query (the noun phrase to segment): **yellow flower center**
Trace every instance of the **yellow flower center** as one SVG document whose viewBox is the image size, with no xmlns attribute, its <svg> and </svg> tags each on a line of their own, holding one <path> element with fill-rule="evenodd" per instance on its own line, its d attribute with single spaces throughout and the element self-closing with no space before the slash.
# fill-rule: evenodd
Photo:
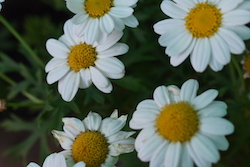
<svg viewBox="0 0 250 167">
<path fill-rule="evenodd" d="M 88 131 L 79 135 L 75 140 L 72 146 L 72 156 L 76 162 L 83 161 L 84 161 L 87 167 L 100 167 L 102 163 L 104 163 L 106 158 L 109 151 L 108 147 L 109 145 L 107 142 L 106 138 L 99 132 L 93 131 Z"/>
<path fill-rule="evenodd" d="M 71 69 L 77 71 L 77 72 L 81 70 L 83 68 L 88 68 L 89 66 L 93 66 L 96 59 L 96 56 L 97 54 L 95 50 L 92 46 L 85 43 L 81 43 L 81 44 L 73 46 L 71 50 L 70 51 L 68 58 L 68 63 Z"/>
<path fill-rule="evenodd" d="M 191 106 L 188 102 L 179 102 L 174 104 L 166 105 L 161 112 L 156 120 L 156 126 L 158 129 L 159 134 L 164 137 L 164 138 L 173 142 L 185 142 L 190 140 L 194 134 L 198 131 L 199 121 L 197 113 Z"/>
<path fill-rule="evenodd" d="M 85 0 L 84 6 L 85 4 L 85 10 L 89 15 L 90 17 L 95 18 L 99 18 L 103 16 L 110 11 L 110 7 L 111 8 L 113 4 L 113 0 Z"/>
<path fill-rule="evenodd" d="M 222 18 L 222 14 L 220 13 L 220 9 L 217 8 L 217 6 L 207 2 L 203 3 L 200 3 L 196 4 L 196 7 L 191 9 L 187 16 L 185 17 L 186 23 L 185 22 L 186 29 L 194 36 L 192 37 L 200 38 L 209 37 L 214 35 L 218 30 L 218 29 L 221 25 Z"/>
<path fill-rule="evenodd" d="M 245 59 L 244 62 L 243 66 L 245 71 L 248 73 L 250 73 L 250 54 L 248 54 Z"/>
</svg>

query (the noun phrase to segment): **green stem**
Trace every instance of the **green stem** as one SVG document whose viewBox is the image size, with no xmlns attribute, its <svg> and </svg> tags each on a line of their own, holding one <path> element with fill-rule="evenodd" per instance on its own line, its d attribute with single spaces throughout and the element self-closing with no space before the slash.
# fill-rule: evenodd
<svg viewBox="0 0 250 167">
<path fill-rule="evenodd" d="M 37 62 L 43 69 L 45 65 L 44 64 L 42 60 L 41 62 L 41 60 L 34 52 L 26 42 L 18 33 L 8 22 L 1 14 L 0 16 L 0 20 L 5 26 L 15 37 L 22 45 L 27 51 L 36 62 Z"/>
<path fill-rule="evenodd" d="M 26 91 L 21 91 L 22 94 L 26 97 L 33 102 L 37 104 L 39 104 L 43 103 L 43 101 L 37 98 L 31 94 Z M 1 78 L 12 86 L 15 86 L 16 84 L 16 82 L 12 80 L 12 79 L 8 77 L 4 74 L 0 72 L 0 78 Z"/>
<path fill-rule="evenodd" d="M 241 85 L 241 89 L 244 93 L 245 89 L 245 81 L 243 77 L 243 72 L 238 62 L 235 57 L 235 55 L 232 55 L 232 61 L 235 68 L 239 76 L 240 81 Z"/>
</svg>

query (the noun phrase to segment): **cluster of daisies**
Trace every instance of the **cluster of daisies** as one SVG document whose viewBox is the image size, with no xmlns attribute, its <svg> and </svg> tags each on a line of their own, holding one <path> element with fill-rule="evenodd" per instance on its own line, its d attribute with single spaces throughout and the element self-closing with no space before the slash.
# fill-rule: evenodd
<svg viewBox="0 0 250 167">
<path fill-rule="evenodd" d="M 66 0 L 66 4 L 68 9 L 75 14 L 72 19 L 66 21 L 63 29 L 64 33 L 58 40 L 54 39 L 49 39 L 46 44 L 47 51 L 53 58 L 46 64 L 45 71 L 48 73 L 47 78 L 47 83 L 52 84 L 58 81 L 58 90 L 64 101 L 71 101 L 76 94 L 79 88 L 85 89 L 89 87 L 92 83 L 101 91 L 105 93 L 110 93 L 113 88 L 111 83 L 108 78 L 115 79 L 119 79 L 123 77 L 125 73 L 125 69 L 124 65 L 116 56 L 124 54 L 128 51 L 128 47 L 126 44 L 118 42 L 122 36 L 125 25 L 131 27 L 137 27 L 139 23 L 133 14 L 134 8 L 138 0 Z"/>
<path fill-rule="evenodd" d="M 153 99 L 147 99 L 140 102 L 137 106 L 129 123 L 130 129 L 141 130 L 135 139 L 131 137 L 135 132 L 120 131 L 126 123 L 127 115 L 118 117 L 118 111 L 114 111 L 111 116 L 102 120 L 101 116 L 94 112 L 90 112 L 85 119 L 81 120 L 74 118 L 63 118 L 63 131 L 52 130 L 52 134 L 59 142 L 64 151 L 52 154 L 46 158 L 43 167 L 56 167 L 60 166 L 71 167 L 80 167 L 84 166 L 91 167 L 113 167 L 117 163 L 119 154 L 132 152 L 135 148 L 141 161 L 148 162 L 150 167 L 191 167 L 195 165 L 199 167 L 209 167 L 220 160 L 220 151 L 228 150 L 229 144 L 225 136 L 234 133 L 234 125 L 224 118 L 227 113 L 227 106 L 224 102 L 215 100 L 218 94 L 218 90 L 210 89 L 197 96 L 199 85 L 197 80 L 189 79 L 180 87 L 173 85 L 157 87 L 153 94 Z M 122 30 L 126 27 L 136 27 L 139 23 L 133 15 L 133 10 L 138 0 L 66 0 L 67 8 L 75 14 L 73 18 L 67 21 L 64 26 L 64 34 L 58 39 L 49 39 L 46 44 L 47 51 L 54 57 L 46 64 L 47 82 L 52 84 L 58 81 L 58 89 L 64 101 L 72 101 L 79 88 L 88 88 L 92 83 L 101 91 L 107 93 L 112 92 L 112 85 L 108 79 L 118 79 L 124 76 L 124 64 L 114 56 L 125 54 L 128 50 L 128 45 L 121 43 L 117 43 L 123 35 Z M 231 54 L 241 54 L 246 48 L 243 40 L 250 39 L 250 29 L 244 25 L 250 22 L 250 0 L 162 0 L 161 9 L 169 18 L 158 22 L 153 27 L 155 32 L 160 35 L 158 43 L 166 48 L 165 52 L 170 58 L 170 63 L 174 66 L 178 66 L 190 55 L 191 64 L 195 71 L 202 72 L 209 66 L 213 71 L 219 71 L 230 62 Z M 30 163 L 27 167 L 38 167 L 36 163 Z"/>
</svg>

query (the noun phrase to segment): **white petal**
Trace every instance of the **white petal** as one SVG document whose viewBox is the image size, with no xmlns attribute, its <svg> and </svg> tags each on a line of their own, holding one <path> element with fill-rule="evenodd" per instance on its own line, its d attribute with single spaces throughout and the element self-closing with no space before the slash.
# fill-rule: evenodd
<svg viewBox="0 0 250 167">
<path fill-rule="evenodd" d="M 108 79 L 97 69 L 96 68 L 91 66 L 90 68 L 90 72 L 92 77 L 93 84 L 101 91 L 105 93 L 110 93 L 112 90 L 112 85 Z"/>
<path fill-rule="evenodd" d="M 222 25 L 225 26 L 233 26 L 242 25 L 246 24 L 250 22 L 250 11 L 244 10 L 234 10 L 224 14 L 223 16 Z"/>
<path fill-rule="evenodd" d="M 199 85 L 198 81 L 193 79 L 190 79 L 184 83 L 181 88 L 180 95 L 182 101 L 186 101 L 188 102 L 192 100 L 196 97 L 197 91 L 199 87 Z"/>
<path fill-rule="evenodd" d="M 100 58 L 105 58 L 121 55 L 127 53 L 129 48 L 128 45 L 127 45 L 123 43 L 117 43 L 108 49 L 102 52 L 98 53 L 97 57 Z"/>
<path fill-rule="evenodd" d="M 60 66 L 50 71 L 49 72 L 46 78 L 48 83 L 48 84 L 52 84 L 59 80 L 67 74 L 70 69 L 71 68 L 67 65 L 63 65 L 61 66 Z"/>
<path fill-rule="evenodd" d="M 146 123 L 146 124 L 150 122 L 154 122 L 157 116 L 156 116 L 157 114 L 153 111 L 152 111 L 149 109 L 145 110 L 137 110 L 133 113 L 133 117 L 134 121 L 138 122 L 136 123 L 142 123 L 140 124 Z"/>
<path fill-rule="evenodd" d="M 138 154 L 138 158 L 139 157 L 141 161 L 146 162 L 150 160 L 153 154 L 155 149 L 156 149 L 161 145 L 162 141 L 161 137 L 156 134 L 153 136 L 144 143 L 143 147 L 139 150 Z"/>
<path fill-rule="evenodd" d="M 131 16 L 125 18 L 121 18 L 121 19 L 124 23 L 125 25 L 129 27 L 136 28 L 139 24 L 139 22 L 135 16 L 131 15 Z"/>
<path fill-rule="evenodd" d="M 59 153 L 54 153 L 50 155 L 45 159 L 45 160 L 43 164 L 43 167 L 47 167 L 52 166 L 50 167 L 54 166 L 56 167 L 56 166 L 60 167 L 58 166 L 63 167 L 67 167 L 66 164 L 66 162 L 63 155 Z"/>
<path fill-rule="evenodd" d="M 236 33 L 241 39 L 246 40 L 250 39 L 250 28 L 246 26 L 231 26 L 233 27 L 228 27 L 226 28 Z"/>
<path fill-rule="evenodd" d="M 84 125 L 81 120 L 77 119 L 78 118 L 69 117 L 65 117 L 61 119 L 63 120 L 61 121 L 65 124 L 64 125 L 72 127 L 74 129 L 79 132 L 85 132 L 85 128 Z"/>
<path fill-rule="evenodd" d="M 125 68 L 123 63 L 118 59 L 114 57 L 109 57 L 111 58 L 97 59 L 95 62 L 95 64 L 98 68 L 99 69 L 105 72 L 106 73 L 111 73 L 118 74 L 123 72 Z"/>
<path fill-rule="evenodd" d="M 85 118 L 84 123 L 89 125 L 87 125 L 87 126 L 90 131 L 96 131 L 98 130 L 100 126 L 102 121 L 102 117 L 98 114 L 93 112 L 89 112 L 88 116 Z"/>
<path fill-rule="evenodd" d="M 209 65 L 212 70 L 217 72 L 218 71 L 222 70 L 224 66 L 225 65 L 220 64 L 216 59 L 215 61 L 215 56 L 211 56 L 210 58 Z"/>
<path fill-rule="evenodd" d="M 102 32 L 107 33 L 111 33 L 114 28 L 115 24 L 114 26 L 114 22 L 112 18 L 107 14 L 105 15 L 104 16 L 100 18 L 100 28 Z"/>
<path fill-rule="evenodd" d="M 188 152 L 186 144 L 183 144 L 182 147 L 182 154 L 180 160 L 179 166 L 182 167 L 193 167 L 194 165 L 193 161 L 192 161 L 191 157 Z"/>
<path fill-rule="evenodd" d="M 70 71 L 65 77 L 63 83 L 64 81 L 63 86 L 63 88 L 60 93 L 62 96 L 63 100 L 67 101 L 71 101 L 74 97 L 76 94 L 79 87 L 80 81 L 80 74 L 73 71 Z"/>
<path fill-rule="evenodd" d="M 186 23 L 182 20 L 176 19 L 167 19 L 160 21 L 153 25 L 154 30 L 156 33 L 161 35 L 168 32 L 169 31 L 175 29 L 177 27 L 182 26 Z"/>
<path fill-rule="evenodd" d="M 123 140 L 116 143 L 114 143 L 108 147 L 109 149 L 109 154 L 112 156 L 118 156 L 123 153 L 129 153 L 133 151 L 134 149 L 134 143 L 135 139 L 133 138 L 130 138 Z"/>
<path fill-rule="evenodd" d="M 191 62 L 192 65 L 195 70 L 195 71 L 199 72 L 203 72 L 206 68 L 209 62 L 211 54 L 211 47 L 208 39 L 206 38 L 199 38 L 198 40 L 197 38 L 196 46 L 195 44 L 194 49 L 192 53 L 190 58 Z"/>
<path fill-rule="evenodd" d="M 130 7 L 125 7 L 119 6 L 119 7 L 117 6 L 115 7 L 111 7 L 110 12 L 109 10 L 109 14 L 115 17 L 121 18 L 125 18 L 130 16 L 130 14 L 131 16 L 134 10 Z"/>
<path fill-rule="evenodd" d="M 193 38 L 191 34 L 187 32 L 188 31 L 183 28 L 183 32 L 182 32 L 176 36 L 169 42 L 165 53 L 170 56 L 173 56 L 179 54 L 188 48 L 188 47 L 191 43 Z"/>
<path fill-rule="evenodd" d="M 240 54 L 244 51 L 245 47 L 245 45 L 241 38 L 233 32 L 224 28 L 220 28 L 220 30 L 218 32 L 219 35 L 223 38 L 225 42 L 227 42 L 228 45 L 230 49 L 230 53 L 231 52 L 235 54 Z"/>
<path fill-rule="evenodd" d="M 179 54 L 172 56 L 171 55 L 170 61 L 171 65 L 173 65 L 175 67 L 179 65 L 189 56 L 193 49 L 196 43 L 196 38 L 193 38 L 191 43 L 190 44 L 187 48 L 187 49 L 182 52 Z"/>
<path fill-rule="evenodd" d="M 182 147 L 180 142 L 176 142 L 176 143 L 171 142 L 168 147 L 166 151 L 165 159 L 164 161 L 165 167 L 177 167 L 179 163 L 181 157 Z"/>
<path fill-rule="evenodd" d="M 65 39 L 67 42 L 67 44 L 71 44 L 67 47 L 71 47 L 75 45 L 79 44 L 80 40 L 81 39 L 77 37 L 74 32 L 75 32 L 76 26 L 73 24 L 71 19 L 70 19 L 66 21 L 63 28 L 65 37 Z"/>
<path fill-rule="evenodd" d="M 89 16 L 87 14 L 83 13 L 79 14 L 76 14 L 74 17 L 73 15 L 72 22 L 77 25 L 85 22 Z"/>
<path fill-rule="evenodd" d="M 218 93 L 218 91 L 214 89 L 209 89 L 211 90 L 208 90 L 204 92 L 198 96 L 194 98 L 191 102 L 194 106 L 195 110 L 197 110 L 197 111 L 205 107 L 209 104 L 217 97 Z"/>
<path fill-rule="evenodd" d="M 127 118 L 127 115 L 124 115 L 122 116 L 117 119 L 110 118 L 106 118 L 102 121 L 100 129 L 101 133 L 105 135 L 105 137 L 108 137 L 118 132 L 119 131 L 125 126 Z"/>
<path fill-rule="evenodd" d="M 183 25 L 179 26 L 175 27 L 177 28 L 171 29 L 162 35 L 160 37 L 158 40 L 158 41 L 160 45 L 165 47 L 169 45 L 168 44 L 172 41 L 171 40 L 177 36 L 179 34 L 184 32 L 185 30 L 183 29 Z"/>
<path fill-rule="evenodd" d="M 129 124 L 130 128 L 135 129 L 141 129 L 150 127 L 155 126 L 155 122 L 149 122 L 146 124 L 142 122 L 139 122 L 133 119 L 131 120 L 130 120 Z"/>
<path fill-rule="evenodd" d="M 192 143 L 187 143 L 186 146 L 188 147 L 186 147 L 190 156 L 195 163 L 198 167 L 209 167 L 213 166 L 211 164 L 211 162 L 209 162 L 201 157 L 202 156 L 201 154 L 203 153 L 197 152 L 197 149 L 192 148 L 194 147 Z"/>
<path fill-rule="evenodd" d="M 85 38 L 87 44 L 92 45 L 95 41 L 96 43 L 96 40 L 99 34 L 99 26 L 100 22 L 99 24 L 99 19 L 91 19 L 87 25 L 86 27 Z"/>
<path fill-rule="evenodd" d="M 120 141 L 128 138 L 134 134 L 136 133 L 134 132 L 130 132 L 120 131 L 116 133 L 115 134 L 108 137 L 108 141 L 109 143 L 113 143 L 118 141 L 119 142 Z"/>
<path fill-rule="evenodd" d="M 198 111 L 198 114 L 201 115 L 202 119 L 204 117 L 223 117 L 225 116 L 227 112 L 226 110 L 227 106 L 224 102 L 220 101 L 214 101 L 209 104 L 209 105 L 202 109 Z"/>
<path fill-rule="evenodd" d="M 186 15 L 186 11 L 185 11 L 179 7 L 180 6 L 175 3 L 171 1 L 165 0 L 163 1 L 162 2 L 160 6 L 162 11 L 167 15 L 173 18 L 182 19 L 184 19 Z"/>
<path fill-rule="evenodd" d="M 223 13 L 227 13 L 226 12 L 230 11 L 238 6 L 243 0 L 221 0 L 218 4 L 218 9 L 219 7 L 221 11 L 219 12 Z"/>
<path fill-rule="evenodd" d="M 82 1 L 66 0 L 66 4 L 67 8 L 72 12 L 75 13 L 75 14 L 80 12 L 84 12 L 83 8 L 84 10 L 84 5 Z"/>
<path fill-rule="evenodd" d="M 72 167 L 85 167 L 86 165 L 83 161 L 81 161 L 77 163 Z"/>
<path fill-rule="evenodd" d="M 234 127 L 232 123 L 227 120 L 223 118 L 209 117 L 211 118 L 205 118 L 200 120 L 201 124 L 200 126 L 200 130 L 208 134 L 217 135 L 228 135 L 234 132 Z"/>
<path fill-rule="evenodd" d="M 227 44 L 219 35 L 215 34 L 213 37 L 209 38 L 211 46 L 212 52 L 212 57 L 216 59 L 220 64 L 224 65 L 229 63 L 231 59 L 230 49 L 229 48 Z"/>
<path fill-rule="evenodd" d="M 65 45 L 59 41 L 54 39 L 48 39 L 46 43 L 46 48 L 50 55 L 56 58 L 61 58 L 63 59 L 68 57 L 68 54 L 70 50 Z"/>
<path fill-rule="evenodd" d="M 122 19 L 123 18 L 119 18 L 111 16 L 113 20 L 114 24 L 114 29 L 116 29 L 118 31 L 123 31 L 123 30 L 125 27 L 124 23 Z"/>
<path fill-rule="evenodd" d="M 114 45 L 116 43 L 118 42 L 116 41 L 119 41 L 123 34 L 123 32 L 118 31 L 114 30 L 107 38 L 105 42 L 102 44 L 97 46 L 96 49 L 96 50 L 98 53 L 108 49 Z"/>
<path fill-rule="evenodd" d="M 160 86 L 156 88 L 153 94 L 153 98 L 156 104 L 161 108 L 163 108 L 166 104 L 170 104 L 169 91 L 168 93 L 167 87 L 163 86 Z"/>
<path fill-rule="evenodd" d="M 45 68 L 45 72 L 48 72 L 54 69 L 66 64 L 67 63 L 67 59 L 63 59 L 53 58 L 46 64 Z"/>
<path fill-rule="evenodd" d="M 150 138 L 152 138 L 152 136 L 154 136 L 156 132 L 156 130 L 153 126 L 151 127 L 142 129 L 136 138 L 135 143 L 135 148 L 137 151 L 137 153 L 140 149 L 141 151 L 141 149 Z"/>
<path fill-rule="evenodd" d="M 65 132 L 57 131 L 58 130 L 53 130 L 52 133 L 54 137 L 58 140 L 60 144 L 63 149 L 71 149 L 71 144 L 72 146 L 73 142 L 68 136 Z"/>
<path fill-rule="evenodd" d="M 212 141 L 208 138 L 205 136 L 201 134 L 197 134 L 196 136 L 191 139 L 191 144 L 195 152 L 201 156 L 206 160 L 213 163 L 219 162 L 218 161 L 220 157 L 219 153 L 216 147 Z"/>
<path fill-rule="evenodd" d="M 161 110 L 156 104 L 154 100 L 148 99 L 142 101 L 137 105 L 136 110 L 144 110 L 148 109 L 155 112 L 155 113 L 159 113 L 159 110 Z"/>
<path fill-rule="evenodd" d="M 167 146 L 168 146 L 168 142 L 166 141 L 167 140 L 163 141 L 153 153 L 152 158 L 151 156 L 149 167 L 162 167 L 166 166 L 164 164 L 164 160 L 166 152 Z"/>
<path fill-rule="evenodd" d="M 122 0 L 114 0 L 113 4 L 114 2 L 114 6 L 131 6 L 137 3 L 138 0 L 128 0 L 126 1 Z"/>
<path fill-rule="evenodd" d="M 226 151 L 228 149 L 229 145 L 229 143 L 225 136 L 211 135 L 207 135 L 207 137 L 209 137 L 214 143 L 219 150 Z"/>
<path fill-rule="evenodd" d="M 41 167 L 35 163 L 32 162 L 27 165 L 27 167 Z M 1 6 L 0 6 L 1 7 Z M 0 9 L 1 9 L 1 8 Z"/>
<path fill-rule="evenodd" d="M 90 71 L 87 67 L 87 69 L 81 69 L 80 72 L 80 83 L 79 88 L 88 88 L 92 83 Z"/>
</svg>

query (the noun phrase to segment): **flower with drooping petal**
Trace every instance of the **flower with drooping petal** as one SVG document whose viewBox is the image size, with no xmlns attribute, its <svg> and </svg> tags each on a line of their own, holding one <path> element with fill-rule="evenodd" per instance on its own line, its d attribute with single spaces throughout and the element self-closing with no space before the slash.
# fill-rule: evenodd
<svg viewBox="0 0 250 167">
<path fill-rule="evenodd" d="M 243 40 L 250 39 L 250 29 L 244 25 L 250 22 L 250 2 L 242 0 L 172 0 L 163 0 L 161 7 L 162 11 L 171 18 L 160 21 L 154 25 L 154 30 L 156 33 L 161 35 L 158 41 L 161 46 L 166 47 L 165 53 L 170 57 L 170 63 L 174 66 L 179 66 L 190 54 L 190 60 L 193 67 L 197 72 L 202 72 L 206 69 L 208 65 L 215 71 L 220 71 L 223 67 L 225 65 L 229 63 L 231 58 L 231 53 L 236 54 L 241 54 L 245 48 L 245 44 Z"/>
<path fill-rule="evenodd" d="M 214 101 L 219 91 L 212 89 L 208 90 L 197 96 L 198 84 L 197 80 L 190 79 L 184 83 L 180 89 L 174 85 L 157 87 L 153 95 L 153 99 L 146 99 L 139 103 L 134 113 L 130 122 L 130 127 L 133 129 L 142 129 L 138 135 L 135 142 L 135 148 L 138 153 L 138 157 L 145 162 L 150 161 L 150 167 L 193 167 L 194 163 L 199 167 L 209 167 L 213 163 L 219 162 L 220 157 L 219 150 L 228 150 L 229 144 L 225 136 L 230 134 L 234 131 L 234 127 L 232 123 L 222 117 L 226 115 L 227 105 L 221 101 Z"/>
<path fill-rule="evenodd" d="M 87 88 L 93 83 L 101 91 L 105 93 L 109 93 L 113 90 L 112 85 L 108 79 L 108 78 L 115 79 L 119 79 L 123 77 L 125 73 L 125 68 L 123 63 L 117 58 L 114 56 L 122 55 L 128 51 L 128 45 L 121 43 L 117 43 L 123 34 L 122 32 L 114 31 L 107 37 L 105 42 L 101 44 L 96 43 L 98 42 L 90 43 L 86 43 L 85 36 L 81 37 L 77 37 L 74 32 L 75 27 L 69 19 L 64 26 L 64 34 L 58 40 L 54 39 L 49 39 L 46 44 L 47 50 L 53 58 L 48 62 L 45 68 L 45 71 L 48 72 L 47 79 L 48 84 L 52 84 L 58 81 L 58 90 L 62 97 L 66 101 L 71 101 L 74 97 L 77 92 L 78 88 Z"/>
<path fill-rule="evenodd" d="M 114 30 L 122 31 L 125 27 L 125 25 L 131 27 L 137 27 L 138 21 L 133 14 L 134 10 L 133 7 L 137 2 L 139 0 L 66 0 L 67 8 L 76 15 L 72 19 L 74 24 L 80 25 L 76 32 L 78 36 L 84 35 L 87 42 L 92 43 L 96 41 L 100 41 L 103 37 L 110 33 Z"/>
<path fill-rule="evenodd" d="M 76 118 L 69 117 L 61 119 L 64 124 L 63 129 L 64 131 L 53 130 L 52 133 L 59 142 L 61 146 L 65 150 L 61 152 L 65 157 L 68 167 L 72 167 L 76 163 L 81 161 L 85 162 L 86 166 L 95 167 L 110 167 L 115 165 L 118 160 L 118 156 L 123 153 L 128 153 L 134 151 L 134 138 L 130 137 L 135 132 L 129 132 L 121 131 L 125 124 L 127 119 L 127 115 L 123 115 L 118 118 L 118 112 L 116 109 L 111 115 L 111 116 L 102 120 L 101 116 L 94 112 L 90 112 L 86 118 L 82 121 Z"/>
<path fill-rule="evenodd" d="M 49 155 L 45 160 L 42 167 L 67 167 L 65 159 L 63 155 L 59 153 L 54 153 L 50 155 Z M 84 167 L 86 166 L 84 162 L 79 162 L 72 167 Z M 27 167 L 41 167 L 35 163 L 32 162 L 28 164 Z"/>
</svg>

